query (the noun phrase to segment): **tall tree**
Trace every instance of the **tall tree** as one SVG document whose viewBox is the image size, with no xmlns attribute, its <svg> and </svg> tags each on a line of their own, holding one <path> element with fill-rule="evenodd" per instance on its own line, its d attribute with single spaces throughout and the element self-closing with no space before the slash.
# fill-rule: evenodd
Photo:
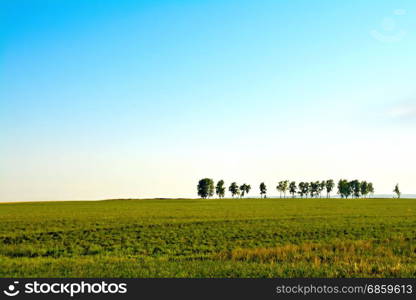
<svg viewBox="0 0 416 300">
<path fill-rule="evenodd" d="M 245 194 L 246 188 L 246 184 L 242 184 L 239 188 L 240 190 L 240 197 L 243 198 Z"/>
<path fill-rule="evenodd" d="M 331 197 L 330 196 L 330 194 L 333 189 L 335 185 L 334 181 L 331 179 L 330 179 L 326 181 L 325 185 L 327 194 L 327 198 Z"/>
<path fill-rule="evenodd" d="M 326 182 L 325 181 L 321 181 L 319 187 L 319 197 L 321 198 L 322 191 L 324 190 L 326 186 Z"/>
<path fill-rule="evenodd" d="M 224 185 L 224 181 L 223 180 L 219 180 L 221 181 L 218 181 L 215 190 L 216 188 L 216 194 L 217 194 L 219 198 L 224 198 L 225 194 L 225 189 L 226 189 Z"/>
<path fill-rule="evenodd" d="M 315 182 L 311 182 L 309 186 L 310 187 L 309 190 L 311 198 L 313 198 L 313 197 L 318 195 L 320 183 L 321 182 L 317 181 Z"/>
<path fill-rule="evenodd" d="M 304 193 L 306 196 L 306 198 L 308 198 L 308 194 L 310 190 L 310 184 L 309 182 L 305 182 L 304 185 Z"/>
<path fill-rule="evenodd" d="M 282 181 L 280 181 L 276 187 L 276 188 L 279 192 L 279 196 L 281 199 L 282 195 L 282 191 L 283 189 L 282 185 Z"/>
<path fill-rule="evenodd" d="M 352 191 L 352 193 L 355 198 L 359 198 L 360 196 L 361 189 L 360 186 L 360 181 L 358 180 L 354 180 L 350 182 L 350 187 Z"/>
<path fill-rule="evenodd" d="M 291 181 L 293 182 L 290 182 L 289 187 L 289 191 L 291 195 L 292 193 L 292 198 L 295 198 L 296 190 L 297 190 L 297 186 L 295 181 Z"/>
<path fill-rule="evenodd" d="M 288 190 L 289 186 L 289 180 L 286 180 L 282 181 L 282 190 L 284 194 L 284 198 L 286 198 L 286 194 Z"/>
<path fill-rule="evenodd" d="M 369 193 L 368 189 L 368 185 L 367 181 L 364 181 L 360 182 L 360 189 L 361 195 L 365 198 L 368 193 Z"/>
<path fill-rule="evenodd" d="M 262 182 L 259 187 L 260 191 L 261 198 L 264 198 L 262 197 L 266 198 L 267 190 L 267 188 L 264 182 Z"/>
<path fill-rule="evenodd" d="M 233 198 L 237 195 L 239 195 L 239 187 L 236 182 L 235 182 L 231 183 L 231 184 L 229 188 L 230 193 L 231 192 Z"/>
<path fill-rule="evenodd" d="M 302 199 L 305 194 L 306 198 L 308 196 L 309 188 L 309 183 L 307 182 L 300 182 L 298 186 L 299 190 L 298 193 L 301 195 Z"/>
<path fill-rule="evenodd" d="M 393 191 L 394 191 L 395 194 L 396 192 L 397 198 L 399 198 L 401 197 L 401 193 L 399 188 L 399 184 L 396 184 L 396 185 Z"/>
<path fill-rule="evenodd" d="M 348 198 L 352 193 L 349 180 L 341 179 L 338 183 L 338 194 L 343 198 Z"/>
<path fill-rule="evenodd" d="M 251 185 L 247 184 L 245 186 L 245 193 L 248 194 L 249 194 L 249 193 L 251 189 Z"/>
<path fill-rule="evenodd" d="M 199 181 L 197 187 L 197 191 L 199 196 L 205 199 L 213 196 L 214 192 L 214 182 L 212 179 L 208 178 L 204 178 Z"/>
<path fill-rule="evenodd" d="M 309 194 L 312 199 L 314 195 L 314 193 L 315 187 L 314 189 L 314 184 L 315 183 L 311 182 L 309 184 Z"/>
<path fill-rule="evenodd" d="M 305 183 L 304 182 L 300 182 L 298 185 L 298 193 L 301 197 L 302 199 L 304 195 L 304 187 Z"/>
<path fill-rule="evenodd" d="M 282 196 L 282 192 L 283 194 L 286 199 L 286 193 L 288 189 L 289 183 L 289 181 L 287 180 L 283 180 L 285 181 L 280 181 L 277 186 L 276 188 L 280 193 L 280 197 Z"/>
<path fill-rule="evenodd" d="M 245 184 L 243 184 L 239 187 L 240 191 L 241 198 L 242 197 L 243 197 L 250 192 L 251 188 L 251 186 L 247 184 L 243 183 Z"/>
<path fill-rule="evenodd" d="M 373 196 L 375 191 L 374 188 L 373 183 L 369 182 L 368 185 L 368 193 Z"/>
</svg>

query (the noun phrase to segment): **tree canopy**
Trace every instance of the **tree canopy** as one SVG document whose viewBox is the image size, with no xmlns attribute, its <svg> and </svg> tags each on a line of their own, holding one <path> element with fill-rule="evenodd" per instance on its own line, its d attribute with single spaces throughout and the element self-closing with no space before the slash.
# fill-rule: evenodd
<svg viewBox="0 0 416 300">
<path fill-rule="evenodd" d="M 259 187 L 260 191 L 261 198 L 262 197 L 264 197 L 265 199 L 267 192 L 267 188 L 264 182 L 262 182 Z"/>
<path fill-rule="evenodd" d="M 221 181 L 218 181 L 215 190 L 216 188 L 216 194 L 217 194 L 219 198 L 224 198 L 225 194 L 225 191 L 224 180 L 219 180 Z"/>
<path fill-rule="evenodd" d="M 205 178 L 200 180 L 197 187 L 198 193 L 198 195 L 205 199 L 206 198 L 212 197 L 214 194 L 214 183 L 213 179 L 207 178 Z"/>
<path fill-rule="evenodd" d="M 299 182 L 298 185 L 295 181 L 283 180 L 277 183 L 276 189 L 280 192 L 280 197 L 286 197 L 286 193 L 288 190 L 294 199 L 297 193 L 300 197 L 321 197 L 322 192 L 326 189 L 327 198 L 331 198 L 329 197 L 335 186 L 334 180 L 330 179 L 328 180 L 305 182 Z M 357 197 L 367 197 L 374 194 L 374 188 L 373 183 L 365 181 L 360 181 L 356 179 L 351 181 L 344 179 L 340 179 L 337 184 L 338 192 L 341 198 Z M 206 198 L 212 197 L 215 191 L 219 198 L 224 198 L 226 189 L 224 180 L 219 180 L 214 188 L 214 181 L 209 178 L 199 180 L 197 188 L 199 197 Z M 239 186 L 236 182 L 232 182 L 228 189 L 232 196 L 232 197 L 239 196 L 243 197 L 249 193 L 251 189 L 251 185 L 245 183 Z M 266 197 L 267 189 L 266 185 L 263 181 L 259 186 L 261 197 Z M 393 190 L 399 199 L 401 194 L 398 183 Z"/>
<path fill-rule="evenodd" d="M 236 182 L 235 182 L 231 183 L 231 184 L 229 188 L 230 193 L 231 192 L 233 198 L 237 195 L 239 195 L 240 189 L 239 191 L 239 187 Z"/>
<path fill-rule="evenodd" d="M 401 193 L 399 188 L 399 184 L 396 184 L 395 188 L 394 188 L 393 192 L 396 193 L 398 199 L 399 198 L 401 197 Z"/>
</svg>

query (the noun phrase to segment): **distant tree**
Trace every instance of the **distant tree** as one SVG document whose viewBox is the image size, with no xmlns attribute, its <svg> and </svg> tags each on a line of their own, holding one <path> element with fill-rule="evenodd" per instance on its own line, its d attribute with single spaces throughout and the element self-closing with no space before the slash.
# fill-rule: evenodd
<svg viewBox="0 0 416 300">
<path fill-rule="evenodd" d="M 300 182 L 298 186 L 298 193 L 301 195 L 302 199 L 305 194 L 306 198 L 308 196 L 309 188 L 309 183 L 307 182 Z"/>
<path fill-rule="evenodd" d="M 309 185 L 309 194 L 312 199 L 314 196 L 315 187 L 314 186 L 314 182 L 310 182 Z"/>
<path fill-rule="evenodd" d="M 311 182 L 309 186 L 309 192 L 312 199 L 313 197 L 318 195 L 319 192 L 320 182 L 318 181 L 314 182 Z"/>
<path fill-rule="evenodd" d="M 348 198 L 351 194 L 351 189 L 349 181 L 344 179 L 340 179 L 338 183 L 338 194 L 343 198 Z"/>
<path fill-rule="evenodd" d="M 368 193 L 372 195 L 373 196 L 375 191 L 374 188 L 373 183 L 369 182 L 368 185 Z"/>
<path fill-rule="evenodd" d="M 288 189 L 289 185 L 289 181 L 287 180 L 283 180 L 285 181 L 280 181 L 277 186 L 276 188 L 280 193 L 280 197 L 282 196 L 282 192 L 283 194 L 286 199 L 286 193 Z"/>
<path fill-rule="evenodd" d="M 304 182 L 300 182 L 298 185 L 298 193 L 301 197 L 302 199 L 304 195 L 304 187 L 305 183 Z"/>
<path fill-rule="evenodd" d="M 244 184 L 239 187 L 241 194 L 240 192 L 241 197 L 244 197 L 246 193 L 247 195 L 251 189 L 251 186 L 246 184 Z"/>
<path fill-rule="evenodd" d="M 233 198 L 237 195 L 239 195 L 239 188 L 236 182 L 235 182 L 231 183 L 231 184 L 229 188 L 230 193 L 231 192 Z"/>
<path fill-rule="evenodd" d="M 223 180 L 219 180 L 221 181 L 218 181 L 215 190 L 216 188 L 216 194 L 217 194 L 219 198 L 224 198 L 225 195 L 225 191 L 226 189 L 224 185 L 224 181 Z"/>
<path fill-rule="evenodd" d="M 393 192 L 396 193 L 398 199 L 399 198 L 401 197 L 401 193 L 399 188 L 399 184 L 396 184 L 395 188 L 394 188 Z"/>
<path fill-rule="evenodd" d="M 213 196 L 214 194 L 214 182 L 212 179 L 208 178 L 205 178 L 200 180 L 197 187 L 198 195 L 205 199 Z"/>
<path fill-rule="evenodd" d="M 245 189 L 245 193 L 248 194 L 249 194 L 249 193 L 251 189 L 251 185 L 247 184 L 246 183 Z"/>
<path fill-rule="evenodd" d="M 308 193 L 310 189 L 310 184 L 307 182 L 305 182 L 304 185 L 304 192 L 306 196 L 306 198 L 308 197 Z"/>
<path fill-rule="evenodd" d="M 321 181 L 319 187 L 319 197 L 321 198 L 322 191 L 324 190 L 326 186 L 326 182 L 325 181 Z"/>
<path fill-rule="evenodd" d="M 240 191 L 240 196 L 241 198 L 244 197 L 246 189 L 246 184 L 244 184 L 239 187 Z"/>
<path fill-rule="evenodd" d="M 279 192 L 279 196 L 281 199 L 283 190 L 282 182 L 281 180 L 276 187 L 276 188 Z"/>
<path fill-rule="evenodd" d="M 315 197 L 317 198 L 319 196 L 320 192 L 321 183 L 320 181 L 316 181 L 315 183 L 314 181 L 315 189 Z"/>
<path fill-rule="evenodd" d="M 360 181 L 358 180 L 354 180 L 350 182 L 350 188 L 352 192 L 352 194 L 355 198 L 359 198 L 361 194 L 361 188 Z"/>
<path fill-rule="evenodd" d="M 331 178 L 329 181 L 328 179 L 325 183 L 326 190 L 327 194 L 327 198 L 331 197 L 330 196 L 330 194 L 333 189 L 335 185 L 334 181 Z"/>
<path fill-rule="evenodd" d="M 365 199 L 366 195 L 368 195 L 369 191 L 368 190 L 368 185 L 367 181 L 362 181 L 360 184 L 360 190 L 361 194 Z"/>
<path fill-rule="evenodd" d="M 292 193 L 292 198 L 295 198 L 296 190 L 297 190 L 297 186 L 295 181 L 291 181 L 293 182 L 290 182 L 289 187 L 289 191 L 291 195 Z"/>
<path fill-rule="evenodd" d="M 267 188 L 264 182 L 263 181 L 260 185 L 259 190 L 260 188 L 260 193 L 262 199 L 263 197 L 266 198 L 267 190 Z"/>
<path fill-rule="evenodd" d="M 286 198 L 286 192 L 288 191 L 289 185 L 289 181 L 287 180 L 285 180 L 281 182 L 282 187 L 282 191 L 284 195 L 284 198 Z"/>
</svg>

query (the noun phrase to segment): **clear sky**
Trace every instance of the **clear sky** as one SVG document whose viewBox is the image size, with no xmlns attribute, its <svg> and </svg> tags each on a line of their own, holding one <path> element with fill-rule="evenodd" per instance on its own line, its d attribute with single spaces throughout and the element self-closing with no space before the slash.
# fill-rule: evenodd
<svg viewBox="0 0 416 300">
<path fill-rule="evenodd" d="M 196 197 L 196 182 L 203 177 L 249 183 L 253 186 L 252 195 L 257 194 L 259 182 L 265 181 L 271 194 L 277 194 L 275 187 L 278 180 L 364 179 L 374 182 L 376 193 L 390 193 L 398 181 L 403 193 L 416 193 L 415 131 L 416 127 L 416 4 L 415 0 L 343 1 L 323 0 L 237 1 L 220 0 L 200 1 L 192 0 L 168 1 L 0 0 L 0 201 L 82 199 L 96 199 L 122 197 Z"/>
</svg>

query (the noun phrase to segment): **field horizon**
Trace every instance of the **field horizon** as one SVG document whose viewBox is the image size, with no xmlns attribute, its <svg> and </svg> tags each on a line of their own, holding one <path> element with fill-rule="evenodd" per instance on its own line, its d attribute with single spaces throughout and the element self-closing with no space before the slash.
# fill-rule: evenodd
<svg viewBox="0 0 416 300">
<path fill-rule="evenodd" d="M 223 278 L 304 277 L 416 277 L 415 249 L 416 199 L 404 199 L 368 198 L 364 199 L 276 198 L 257 199 L 251 198 L 222 199 L 150 199 L 86 201 L 67 201 L 4 203 L 0 204 L 0 277 L 168 277 L 194 278 L 217 277 Z"/>
<path fill-rule="evenodd" d="M 119 197 L 113 198 L 87 199 L 74 200 L 70 199 L 66 200 L 38 200 L 4 201 L 0 200 L 0 204 L 33 203 L 62 202 L 85 202 L 114 201 L 121 200 L 119 201 L 138 200 L 196 200 L 201 199 L 196 197 Z M 364 199 L 397 199 L 397 196 L 393 194 L 374 194 L 373 196 L 369 196 Z M 298 196 L 294 197 L 288 195 L 285 197 L 281 197 L 278 195 L 272 195 L 267 197 L 269 199 L 314 199 L 315 197 L 302 198 Z M 416 194 L 402 194 L 400 199 L 416 199 Z M 234 199 L 241 199 L 243 198 L 237 197 L 229 197 L 219 198 L 215 196 L 208 199 L 214 200 L 227 199 L 231 200 Z M 338 195 L 332 195 L 330 197 L 322 196 L 317 199 L 342 199 L 342 197 Z M 261 199 L 261 196 L 247 195 L 243 199 Z M 356 199 L 355 197 L 350 197 L 349 200 Z"/>
</svg>

